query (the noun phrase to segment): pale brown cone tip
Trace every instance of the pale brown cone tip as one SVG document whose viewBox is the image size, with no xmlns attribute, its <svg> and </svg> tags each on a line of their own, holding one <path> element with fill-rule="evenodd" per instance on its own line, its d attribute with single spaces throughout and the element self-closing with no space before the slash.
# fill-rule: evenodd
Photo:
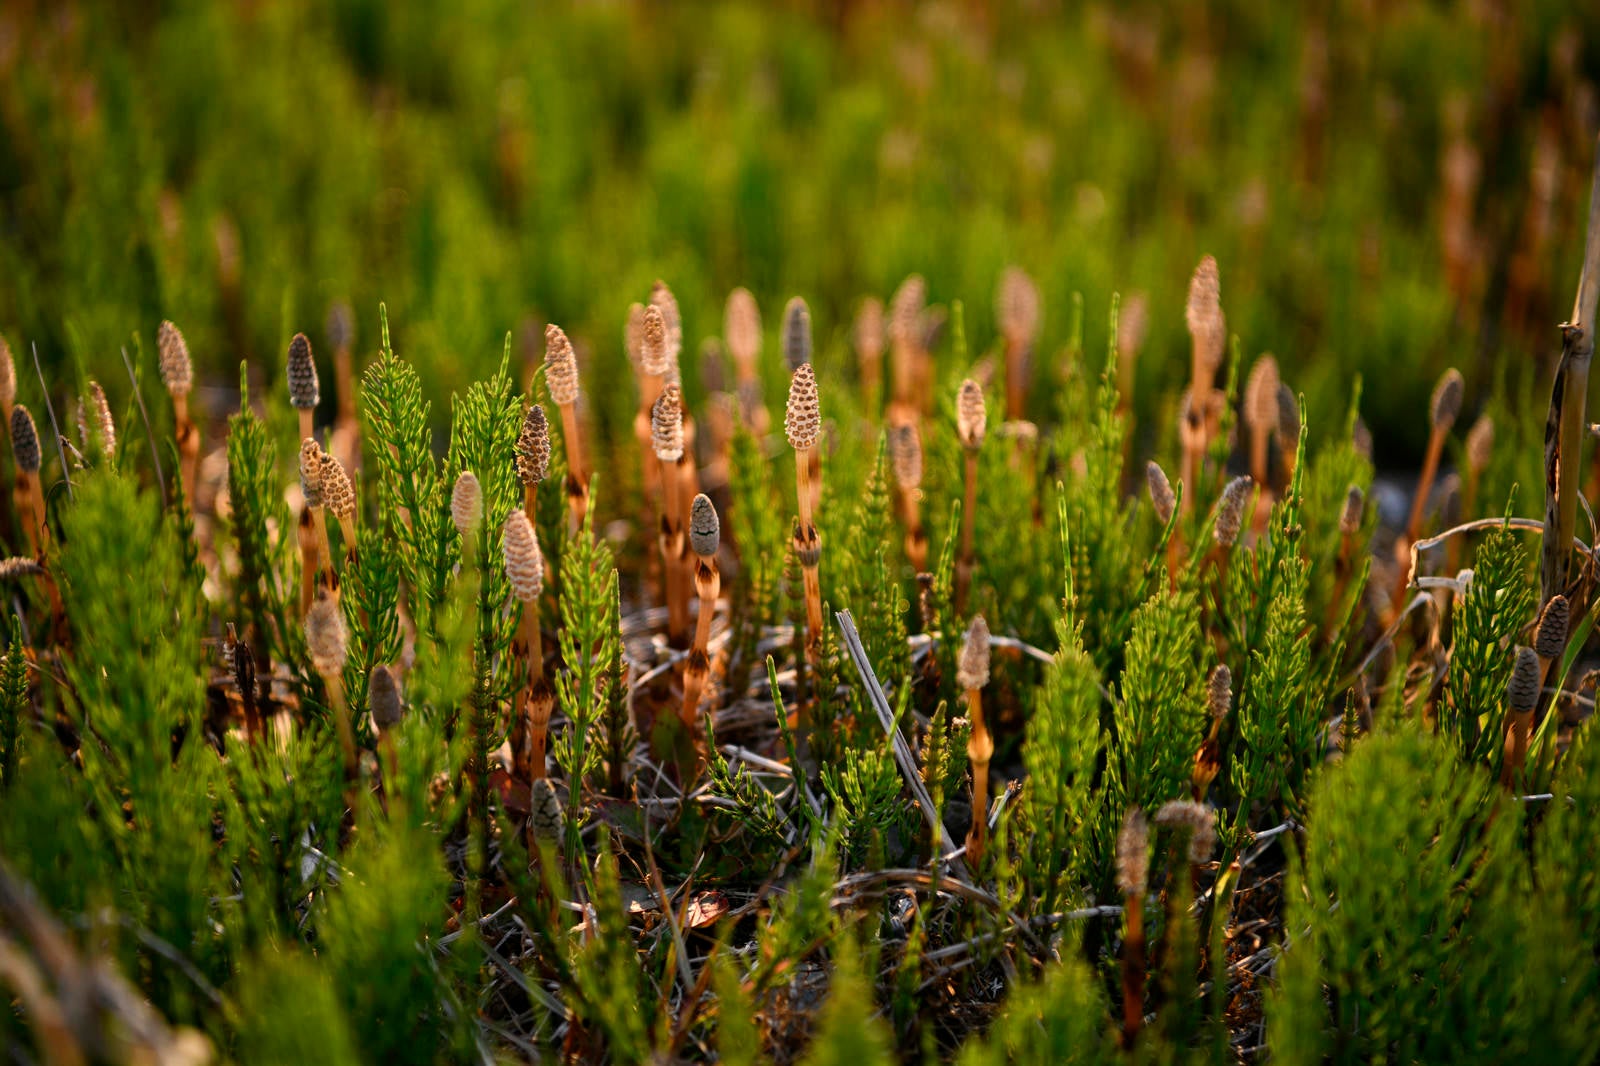
<svg viewBox="0 0 1600 1066">
<path fill-rule="evenodd" d="M 705 558 L 712 558 L 716 556 L 720 541 L 720 521 L 716 510 L 710 499 L 703 493 L 695 496 L 691 506 L 689 529 L 689 539 L 691 550 L 698 556 Z"/>
<path fill-rule="evenodd" d="M 1515 662 L 1507 685 L 1507 698 L 1510 709 L 1515 713 L 1531 713 L 1537 705 L 1540 687 L 1540 676 L 1539 657 L 1533 648 L 1518 646 L 1515 652 Z"/>
<path fill-rule="evenodd" d="M 353 485 L 341 461 L 330 453 L 324 452 L 321 458 L 320 471 L 321 494 L 325 505 L 330 513 L 341 522 L 352 521 L 356 516 L 357 502 Z"/>
<path fill-rule="evenodd" d="M 536 403 L 528 406 L 516 443 L 516 470 L 519 481 L 525 486 L 531 486 L 543 481 L 547 476 L 551 450 L 548 421 L 542 406 Z"/>
<path fill-rule="evenodd" d="M 652 446 L 657 459 L 664 463 L 675 463 L 682 457 L 684 450 L 683 418 L 680 387 L 675 383 L 667 383 L 651 408 L 651 432 Z"/>
<path fill-rule="evenodd" d="M 667 328 L 660 308 L 653 304 L 644 308 L 641 331 L 640 363 L 644 372 L 652 377 L 667 378 L 672 370 L 672 362 L 668 353 Z"/>
<path fill-rule="evenodd" d="M 914 423 L 907 422 L 889 427 L 888 436 L 889 452 L 893 474 L 899 487 L 904 491 L 910 492 L 920 487 L 923 474 L 923 454 L 919 435 Z"/>
<path fill-rule="evenodd" d="M 958 391 L 956 409 L 958 435 L 964 447 L 970 451 L 980 448 L 985 438 L 987 421 L 985 397 L 981 388 L 973 379 L 968 378 L 963 381 Z"/>
<path fill-rule="evenodd" d="M 461 471 L 452 489 L 451 504 L 452 521 L 461 537 L 466 538 L 476 531 L 482 519 L 483 501 L 481 483 L 472 471 Z"/>
<path fill-rule="evenodd" d="M 34 421 L 26 406 L 19 404 L 13 407 L 10 426 L 14 459 L 19 470 L 32 474 L 36 473 L 41 469 L 42 455 L 39 439 Z"/>
<path fill-rule="evenodd" d="M 1228 714 L 1232 703 L 1232 677 L 1230 668 L 1224 664 L 1218 664 L 1210 673 L 1207 684 L 1207 692 L 1208 712 L 1213 719 L 1222 719 Z"/>
<path fill-rule="evenodd" d="M 1464 395 L 1464 382 L 1460 372 L 1451 367 L 1440 379 L 1436 386 L 1431 399 L 1430 414 L 1432 425 L 1436 431 L 1446 430 L 1454 423 L 1460 412 Z"/>
<path fill-rule="evenodd" d="M 380 731 L 388 731 L 400 723 L 403 716 L 402 696 L 399 683 L 392 669 L 384 664 L 376 664 L 370 672 L 368 685 L 368 702 L 373 721 Z"/>
<path fill-rule="evenodd" d="M 786 363 L 792 373 L 802 364 L 810 362 L 812 358 L 812 334 L 809 310 L 805 301 L 798 296 L 791 299 L 785 307 L 783 322 L 783 351 Z"/>
<path fill-rule="evenodd" d="M 314 669 L 324 677 L 336 677 L 342 673 L 347 653 L 347 634 L 339 602 L 324 589 L 320 591 L 305 619 L 305 634 L 308 650 Z"/>
<path fill-rule="evenodd" d="M 292 339 L 288 348 L 286 364 L 288 387 L 292 406 L 300 410 L 315 409 L 320 399 L 319 381 L 310 342 L 304 333 L 297 333 Z"/>
<path fill-rule="evenodd" d="M 1148 490 L 1152 505 L 1159 520 L 1164 526 L 1169 522 L 1176 507 L 1176 495 L 1164 470 L 1158 463 L 1152 460 L 1147 463 L 1146 476 Z"/>
<path fill-rule="evenodd" d="M 158 330 L 158 359 L 160 374 L 167 389 L 174 397 L 187 395 L 192 387 L 192 364 L 185 340 L 180 330 L 170 321 L 163 321 Z"/>
<path fill-rule="evenodd" d="M 809 449 L 818 439 L 821 424 L 819 395 L 811 363 L 803 363 L 794 372 L 790 387 L 785 415 L 785 432 L 791 447 L 798 451 Z"/>
<path fill-rule="evenodd" d="M 731 292 L 726 303 L 724 319 L 724 336 L 730 355 L 741 368 L 752 367 L 761 350 L 762 338 L 759 308 L 754 297 L 747 289 L 740 287 Z"/>
<path fill-rule="evenodd" d="M 969 691 L 982 689 L 988 684 L 990 677 L 991 641 L 989 628 L 983 616 L 979 614 L 974 617 L 967 632 L 957 667 L 957 683 L 959 688 Z"/>
<path fill-rule="evenodd" d="M 1241 476 L 1230 481 L 1224 489 L 1217 510 L 1214 527 L 1214 539 L 1220 546 L 1231 547 L 1237 540 L 1241 529 L 1245 507 L 1255 487 L 1255 481 L 1250 476 Z"/>
<path fill-rule="evenodd" d="M 1142 810 L 1136 807 L 1127 812 L 1118 835 L 1116 850 L 1116 873 L 1118 888 L 1125 896 L 1142 895 L 1146 885 L 1148 869 L 1148 822 Z"/>
<path fill-rule="evenodd" d="M 299 458 L 299 468 L 302 494 L 306 507 L 317 508 L 324 506 L 324 499 L 322 489 L 322 450 L 315 438 L 307 437 L 302 442 Z"/>
<path fill-rule="evenodd" d="M 1245 419 L 1256 432 L 1264 432 L 1276 427 L 1278 419 L 1278 401 L 1277 396 L 1280 380 L 1276 360 L 1267 354 L 1256 361 L 1247 380 L 1245 392 Z"/>
<path fill-rule="evenodd" d="M 559 326 L 551 324 L 546 327 L 545 375 L 547 388 L 553 402 L 560 406 L 566 407 L 576 402 L 579 394 L 579 379 L 575 352 L 567 336 Z"/>
<path fill-rule="evenodd" d="M 1534 649 L 1539 657 L 1546 660 L 1554 660 L 1560 656 L 1566 645 L 1570 616 L 1570 603 L 1564 595 L 1557 594 L 1548 601 L 1541 613 L 1535 630 Z"/>
<path fill-rule="evenodd" d="M 1038 290 L 1030 276 L 1019 267 L 1011 266 L 1004 270 L 997 290 L 996 301 L 997 322 L 1006 336 L 1024 344 L 1032 342 L 1037 332 L 1040 316 L 1040 302 Z"/>
<path fill-rule="evenodd" d="M 525 512 L 514 509 L 506 520 L 503 531 L 502 548 L 507 575 L 515 598 L 526 604 L 535 602 L 542 591 L 544 576 L 544 560 L 534 529 Z"/>
</svg>

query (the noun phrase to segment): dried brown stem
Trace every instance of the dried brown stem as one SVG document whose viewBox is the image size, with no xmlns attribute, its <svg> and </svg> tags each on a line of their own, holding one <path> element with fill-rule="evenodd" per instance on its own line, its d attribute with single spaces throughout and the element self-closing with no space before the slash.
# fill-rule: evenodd
<svg viewBox="0 0 1600 1066">
<path fill-rule="evenodd" d="M 988 776 L 994 745 L 984 720 L 980 689 L 969 689 L 966 693 L 972 728 L 968 743 L 968 754 L 973 776 L 973 787 L 971 825 L 966 842 L 966 853 L 969 863 L 975 865 L 981 861 L 986 846 L 988 827 Z"/>
<path fill-rule="evenodd" d="M 570 517 L 570 532 L 574 534 L 581 528 L 587 511 L 589 499 L 589 480 L 583 457 L 583 449 L 576 406 L 576 402 L 560 405 L 568 470 L 566 484 Z"/>
<path fill-rule="evenodd" d="M 954 596 L 955 609 L 959 613 L 964 613 L 975 563 L 975 515 L 977 500 L 978 460 L 976 451 L 968 449 L 965 456 L 964 469 L 964 488 L 960 552 L 957 563 Z"/>
</svg>

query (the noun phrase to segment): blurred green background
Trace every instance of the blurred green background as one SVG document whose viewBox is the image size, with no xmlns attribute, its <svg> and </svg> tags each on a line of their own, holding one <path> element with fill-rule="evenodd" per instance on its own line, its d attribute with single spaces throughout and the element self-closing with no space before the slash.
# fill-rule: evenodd
<svg viewBox="0 0 1600 1066">
<path fill-rule="evenodd" d="M 266 1 L 222 3 L 6 3 L 0 15 L 0 328 L 20 353 L 35 343 L 48 370 L 101 377 L 118 402 L 130 389 L 116 352 L 139 334 L 147 367 L 160 318 L 184 327 L 215 413 L 235 405 L 238 360 L 276 389 L 288 336 L 302 328 L 321 346 L 329 303 L 347 299 L 357 311 L 359 352 L 376 348 L 378 302 L 386 300 L 397 346 L 444 398 L 493 366 L 507 330 L 556 320 L 579 341 L 601 438 L 624 436 L 634 400 L 621 345 L 626 311 L 661 276 L 682 302 L 688 391 L 696 400 L 698 340 L 720 331 L 726 292 L 747 284 L 764 308 L 776 392 L 776 312 L 792 293 L 810 300 L 823 370 L 848 366 L 850 318 L 863 295 L 886 296 L 911 271 L 926 275 L 932 301 L 964 300 L 975 351 L 991 343 L 994 285 L 1005 263 L 1025 266 L 1043 289 L 1043 353 L 1065 343 L 1072 292 L 1084 293 L 1090 352 L 1101 350 L 1110 294 L 1148 294 L 1138 412 L 1151 416 L 1186 373 L 1185 284 L 1202 253 L 1219 258 L 1225 308 L 1247 356 L 1272 350 L 1319 420 L 1342 410 L 1358 371 L 1381 465 L 1403 465 L 1422 449 L 1430 385 L 1447 364 L 1467 374 L 1470 410 L 1495 392 L 1528 400 L 1542 390 L 1575 284 L 1597 114 L 1600 6 L 1567 0 L 1196 4 L 585 3 Z"/>
</svg>

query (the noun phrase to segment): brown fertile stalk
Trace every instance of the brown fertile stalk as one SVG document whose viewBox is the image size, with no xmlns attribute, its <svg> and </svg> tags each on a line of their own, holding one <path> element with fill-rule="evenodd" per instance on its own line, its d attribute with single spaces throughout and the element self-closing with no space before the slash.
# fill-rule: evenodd
<svg viewBox="0 0 1600 1066">
<path fill-rule="evenodd" d="M 1165 472 L 1159 464 L 1152 460 L 1147 463 L 1146 472 L 1147 489 L 1156 515 L 1163 529 L 1169 524 L 1177 504 L 1177 497 Z M 1167 543 L 1167 565 L 1170 586 L 1175 590 L 1177 586 L 1178 574 L 1182 560 L 1182 543 L 1179 530 L 1175 528 Z"/>
<path fill-rule="evenodd" d="M 341 301 L 330 306 L 325 325 L 326 336 L 334 351 L 337 409 L 335 422 L 330 440 L 332 450 L 350 470 L 358 469 L 360 462 L 360 438 L 353 373 L 354 316 L 350 307 Z"/>
<path fill-rule="evenodd" d="M 1340 546 L 1335 562 L 1335 584 L 1329 604 L 1329 616 L 1327 622 L 1330 629 L 1338 617 L 1348 584 L 1353 571 L 1358 546 L 1355 539 L 1361 529 L 1364 511 L 1364 493 L 1359 486 L 1353 484 L 1348 487 L 1345 501 L 1339 518 Z"/>
<path fill-rule="evenodd" d="M 354 560 L 357 549 L 357 539 L 355 523 L 358 502 L 353 485 L 343 466 L 336 457 L 324 452 L 321 457 L 320 472 L 320 487 L 323 502 L 327 510 L 339 522 L 343 536 L 346 560 Z M 331 559 L 328 564 L 331 575 Z"/>
<path fill-rule="evenodd" d="M 316 601 L 304 621 L 306 644 L 313 667 L 323 679 L 334 713 L 336 732 L 341 750 L 346 783 L 345 804 L 352 814 L 357 806 L 358 795 L 356 789 L 359 777 L 358 755 L 348 708 L 345 698 L 342 676 L 347 654 L 347 634 L 337 593 L 331 593 L 319 589 Z"/>
<path fill-rule="evenodd" d="M 30 543 L 31 554 L 42 562 L 46 556 L 48 529 L 46 522 L 40 474 L 42 463 L 42 453 L 35 423 L 26 406 L 18 404 L 13 407 L 10 422 L 11 441 L 17 470 L 15 489 L 16 506 L 23 519 L 23 526 Z"/>
<path fill-rule="evenodd" d="M 1418 483 L 1406 529 L 1406 541 L 1413 542 L 1418 538 L 1427 502 L 1431 493 L 1445 442 L 1461 408 L 1464 388 L 1464 383 L 1459 372 L 1452 368 L 1442 375 L 1433 392 L 1430 407 L 1430 434 Z"/>
<path fill-rule="evenodd" d="M 681 472 L 685 456 L 681 392 L 677 384 L 669 383 L 664 387 L 652 410 L 652 447 L 662 472 L 663 502 L 658 541 L 662 557 L 667 596 L 669 645 L 682 648 L 688 640 L 688 616 L 686 576 L 683 564 L 685 553 L 682 492 L 685 480 Z"/>
<path fill-rule="evenodd" d="M 892 408 L 914 409 L 916 402 L 920 366 L 921 324 L 927 288 L 920 275 L 910 275 L 898 288 L 891 300 L 888 327 L 892 381 Z"/>
<path fill-rule="evenodd" d="M 978 457 L 986 435 L 987 416 L 985 399 L 981 387 L 970 378 L 963 381 L 958 392 L 956 406 L 957 434 L 964 451 L 964 489 L 960 551 L 956 566 L 954 604 L 958 612 L 964 610 L 975 565 L 975 515 L 977 503 Z"/>
<path fill-rule="evenodd" d="M 885 330 L 883 305 L 879 299 L 869 297 L 862 304 L 858 312 L 854 330 L 854 341 L 858 358 L 858 366 L 867 412 L 876 412 L 881 400 Z"/>
<path fill-rule="evenodd" d="M 503 531 L 502 548 L 508 581 L 521 609 L 518 627 L 511 648 L 512 655 L 526 665 L 528 682 L 516 694 L 511 745 L 513 756 L 513 778 L 519 781 L 532 782 L 544 776 L 547 726 L 553 706 L 553 695 L 545 678 L 539 612 L 539 599 L 543 590 L 545 564 L 532 523 L 525 512 L 514 510 L 506 519 Z"/>
<path fill-rule="evenodd" d="M 327 533 L 325 502 L 322 489 L 322 476 L 324 453 L 315 439 L 307 436 L 302 443 L 299 460 L 300 479 L 304 506 L 300 522 L 300 540 L 303 568 L 301 610 L 302 618 L 309 609 L 314 596 L 317 572 L 326 566 L 331 585 L 333 580 L 331 547 Z"/>
<path fill-rule="evenodd" d="M 793 297 L 787 304 L 784 311 L 782 342 L 786 365 L 792 374 L 802 364 L 810 364 L 813 350 L 811 320 L 808 307 L 801 297 Z M 811 507 L 815 509 L 820 506 L 821 478 L 819 447 L 807 455 L 808 475 L 812 489 Z"/>
<path fill-rule="evenodd" d="M 711 626 L 720 589 L 720 575 L 715 557 L 720 544 L 720 523 L 716 510 L 707 496 L 700 494 L 695 497 L 690 510 L 689 545 L 698 561 L 695 572 L 695 585 L 699 606 L 693 646 L 684 675 L 684 691 L 680 717 L 686 732 L 699 740 L 698 715 L 700 699 L 709 676 L 710 664 L 708 649 Z"/>
<path fill-rule="evenodd" d="M 820 430 L 820 401 L 813 369 L 810 363 L 803 363 L 795 371 L 792 378 L 786 407 L 785 428 L 787 438 L 796 455 L 797 502 L 798 514 L 794 532 L 794 547 L 803 571 L 807 610 L 806 659 L 814 666 L 820 662 L 822 628 L 823 624 L 819 572 L 821 542 L 815 525 L 810 453 L 816 449 Z"/>
<path fill-rule="evenodd" d="M 1220 414 L 1220 402 L 1215 385 L 1216 375 L 1223 362 L 1226 345 L 1226 320 L 1220 304 L 1220 276 L 1216 260 L 1208 254 L 1202 259 L 1191 278 L 1186 307 L 1186 325 L 1191 337 L 1191 376 L 1185 422 L 1188 431 L 1183 437 L 1185 451 L 1182 475 L 1185 486 L 1196 486 L 1212 431 L 1214 419 Z M 1189 491 L 1183 496 L 1183 506 L 1187 514 L 1194 491 Z"/>
<path fill-rule="evenodd" d="M 1541 688 L 1541 663 L 1534 649 L 1519 645 L 1515 652 L 1515 663 L 1507 687 L 1507 731 L 1501 777 L 1501 785 L 1511 789 L 1522 769 L 1526 758 L 1528 740 Z"/>
<path fill-rule="evenodd" d="M 1541 612 L 1535 629 L 1534 649 L 1539 661 L 1541 691 L 1548 678 L 1552 667 L 1561 657 L 1565 649 L 1571 620 L 1571 606 L 1566 596 L 1558 595 L 1547 602 Z"/>
<path fill-rule="evenodd" d="M 1579 501 L 1579 476 L 1584 435 L 1587 431 L 1586 406 L 1590 366 L 1594 352 L 1597 306 L 1600 302 L 1600 150 L 1595 153 L 1583 267 L 1570 320 L 1561 327 L 1563 342 L 1546 430 L 1545 474 L 1547 499 L 1541 563 L 1541 597 L 1547 599 L 1565 591 Z"/>
<path fill-rule="evenodd" d="M 1232 479 L 1225 487 L 1217 505 L 1213 528 L 1214 545 L 1211 552 L 1211 558 L 1218 571 L 1219 588 L 1225 587 L 1228 559 L 1242 529 L 1245 508 L 1249 501 L 1255 486 L 1252 478 L 1247 475 Z"/>
<path fill-rule="evenodd" d="M 889 428 L 889 450 L 893 474 L 897 487 L 902 521 L 905 527 L 905 550 L 914 572 L 920 574 L 926 570 L 927 538 L 921 522 L 919 501 L 923 467 L 923 457 L 920 439 L 915 423 L 903 423 Z"/>
<path fill-rule="evenodd" d="M 1221 769 L 1220 730 L 1232 706 L 1232 677 L 1230 669 L 1225 664 L 1218 664 L 1209 674 L 1207 688 L 1207 705 L 1211 724 L 1207 735 L 1196 753 L 1191 782 L 1193 800 L 1197 803 L 1203 802 L 1206 792 Z"/>
<path fill-rule="evenodd" d="M 546 479 L 551 451 L 548 423 L 543 407 L 534 402 L 527 408 L 517 440 L 515 466 L 516 476 L 524 488 L 524 511 L 531 522 L 537 519 L 537 487 Z"/>
<path fill-rule="evenodd" d="M 1026 380 L 1026 361 L 1037 334 L 1040 318 L 1040 301 L 1038 291 L 1031 278 L 1020 267 L 1010 266 L 1003 272 L 996 292 L 996 319 L 1005 342 L 1007 418 L 1014 420 L 1025 418 Z"/>
<path fill-rule="evenodd" d="M 1477 515 L 1478 492 L 1481 479 L 1492 457 L 1494 440 L 1494 423 L 1491 416 L 1484 414 L 1479 416 L 1468 431 L 1465 440 L 1466 475 L 1463 482 L 1462 514 L 1470 516 Z"/>
<path fill-rule="evenodd" d="M 191 419 L 188 401 L 193 381 L 192 365 L 186 343 L 179 329 L 171 321 L 162 321 L 158 331 L 159 370 L 164 383 L 173 401 L 175 417 L 175 433 L 180 460 L 180 478 L 183 492 L 192 507 L 200 444 L 198 428 Z"/>
<path fill-rule="evenodd" d="M 314 436 L 314 411 L 320 400 L 320 386 L 310 342 L 304 333 L 296 333 L 289 344 L 286 360 L 286 373 L 291 404 L 297 411 L 299 416 L 300 436 L 304 439 Z"/>
<path fill-rule="evenodd" d="M 579 393 L 579 382 L 576 356 L 570 341 L 558 325 L 551 324 L 546 327 L 545 380 L 551 399 L 561 410 L 568 471 L 566 486 L 570 516 L 569 523 L 570 531 L 575 534 L 582 524 L 588 508 L 589 480 L 583 458 L 583 448 L 576 406 Z"/>
<path fill-rule="evenodd" d="M 987 685 L 990 675 L 990 633 L 983 615 L 976 615 L 969 627 L 957 666 L 957 684 L 966 694 L 971 731 L 968 743 L 968 754 L 973 776 L 971 825 L 966 842 L 966 857 L 969 865 L 974 866 L 981 861 L 987 840 L 988 803 L 987 799 L 989 766 L 995 745 L 984 721 L 980 691 Z"/>
<path fill-rule="evenodd" d="M 1263 355 L 1253 366 L 1246 384 L 1243 409 L 1244 421 L 1250 437 L 1250 472 L 1259 485 L 1266 486 L 1271 484 L 1269 467 L 1269 445 L 1278 425 L 1278 404 L 1277 395 L 1280 382 L 1277 364 L 1272 355 Z"/>
<path fill-rule="evenodd" d="M 403 700 L 399 682 L 393 670 L 384 663 L 372 666 L 368 681 L 368 704 L 386 781 L 387 800 L 391 805 L 398 800 L 395 791 L 398 774 L 398 757 L 395 734 L 403 718 Z"/>
<path fill-rule="evenodd" d="M 675 368 L 669 354 L 667 326 L 660 307 L 635 305 L 639 310 L 639 360 L 637 365 L 640 395 L 640 407 L 635 419 L 635 434 L 640 446 L 643 459 L 643 479 L 647 495 L 656 499 L 658 512 L 664 504 L 661 494 L 661 470 L 652 445 L 652 412 L 666 380 Z"/>
<path fill-rule="evenodd" d="M 1143 1021 L 1146 969 L 1143 907 L 1148 871 L 1148 823 L 1141 809 L 1133 808 L 1127 813 L 1117 839 L 1116 860 L 1117 885 L 1124 898 L 1124 927 L 1122 965 L 1123 1016 L 1122 1043 L 1125 1050 L 1132 1049 Z"/>
</svg>

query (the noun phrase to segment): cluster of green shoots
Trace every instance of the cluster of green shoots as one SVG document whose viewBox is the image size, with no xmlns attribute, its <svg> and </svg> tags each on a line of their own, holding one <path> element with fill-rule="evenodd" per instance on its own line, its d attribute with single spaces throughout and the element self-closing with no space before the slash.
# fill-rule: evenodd
<svg viewBox="0 0 1600 1066">
<path fill-rule="evenodd" d="M 1068 344 L 1048 357 L 1037 347 L 1047 298 L 1021 269 L 1000 278 L 989 346 L 971 347 L 962 303 L 935 306 L 921 277 L 859 307 L 848 358 L 817 359 L 810 308 L 790 300 L 770 336 L 751 293 L 735 290 L 691 396 L 678 301 L 662 282 L 617 319 L 638 402 L 631 435 L 594 432 L 590 392 L 631 387 L 586 372 L 590 339 L 548 326 L 538 362 L 518 367 L 509 334 L 494 373 L 438 406 L 382 321 L 377 354 L 359 378 L 351 314 L 336 308 L 316 346 L 332 349 L 337 414 L 327 424 L 313 340 L 298 332 L 286 347 L 287 397 L 241 395 L 220 439 L 189 407 L 195 377 L 181 329 L 163 322 L 154 351 L 167 405 L 135 374 L 121 420 L 96 382 L 46 447 L 5 350 L 0 375 L 14 474 L 9 641 L 0 669 L 0 979 L 14 999 L 0 1030 L 41 1061 L 431 1062 L 469 1058 L 816 1060 L 1102 1061 L 1397 1059 L 1587 1059 L 1597 1054 L 1600 750 L 1583 725 L 1593 689 L 1572 672 L 1593 621 L 1591 551 L 1573 531 L 1577 463 L 1552 465 L 1545 519 L 1474 518 L 1494 446 L 1487 418 L 1467 433 L 1459 472 L 1439 477 L 1465 392 L 1453 370 L 1435 392 L 1427 457 L 1405 526 L 1379 527 L 1357 387 L 1340 424 L 1316 427 L 1270 355 L 1249 362 L 1225 322 L 1219 264 L 1207 257 L 1187 293 L 1187 387 L 1157 403 L 1171 417 L 1136 433 L 1131 412 L 1143 327 L 1112 302 L 1094 355 L 1081 299 L 1068 300 Z M 1594 285 L 1583 284 L 1558 375 L 1550 447 L 1579 455 Z M 1527 531 L 1544 536 L 1537 589 Z"/>
</svg>

